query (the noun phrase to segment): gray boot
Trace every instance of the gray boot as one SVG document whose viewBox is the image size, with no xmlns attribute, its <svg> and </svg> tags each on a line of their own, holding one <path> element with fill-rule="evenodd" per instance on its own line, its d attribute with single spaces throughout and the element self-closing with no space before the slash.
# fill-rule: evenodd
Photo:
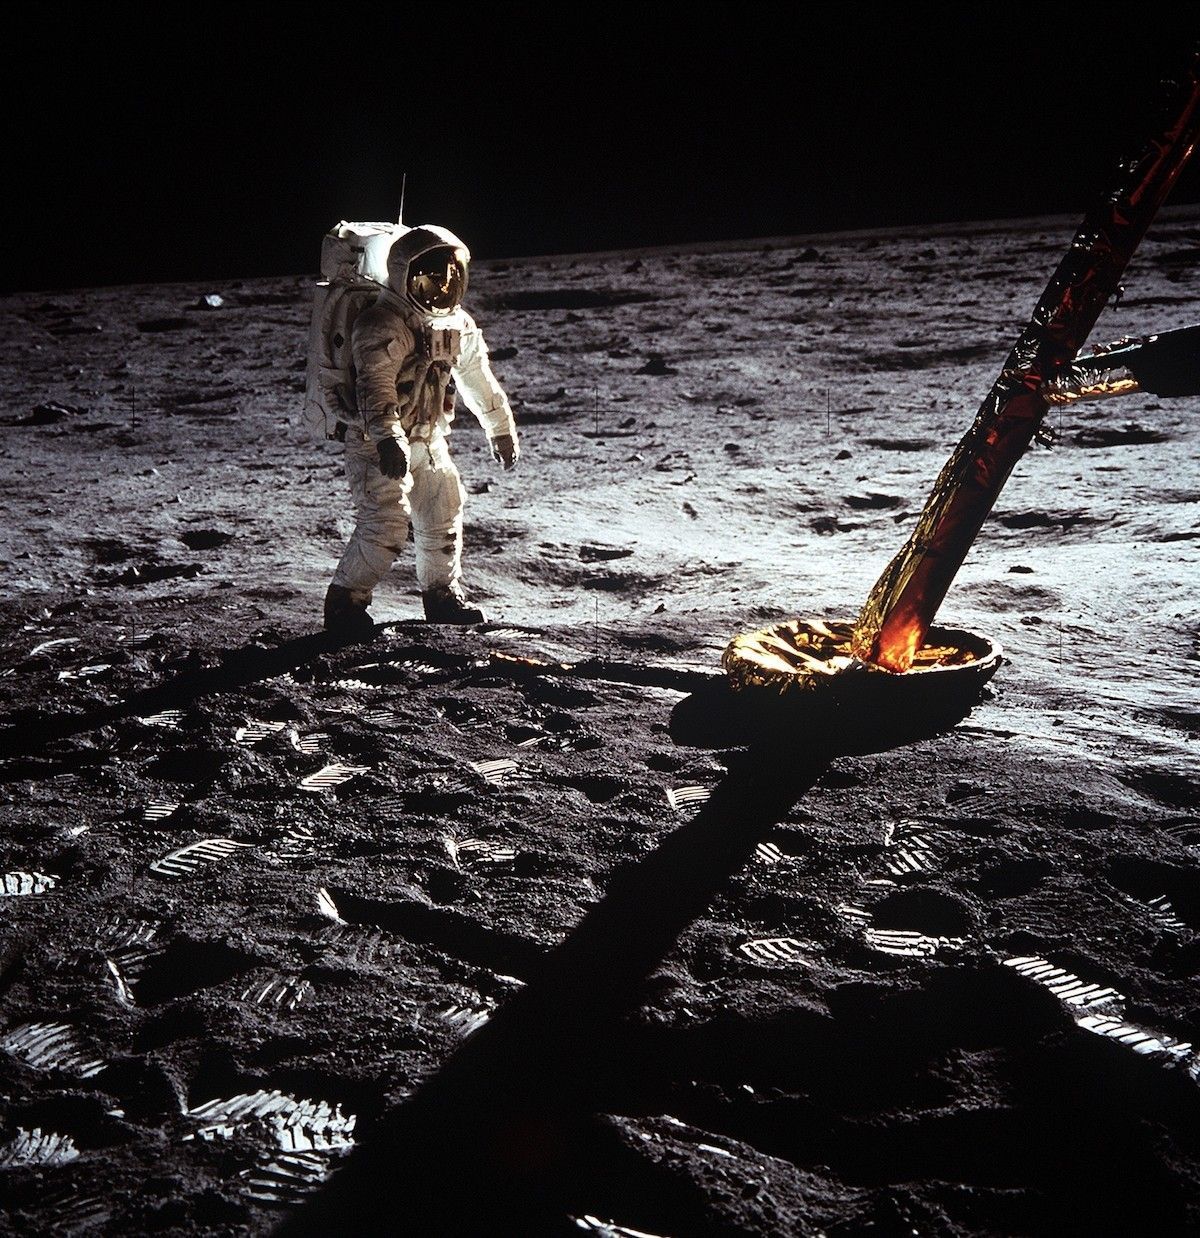
<svg viewBox="0 0 1200 1238">
<path fill-rule="evenodd" d="M 484 612 L 468 603 L 458 585 L 442 585 L 422 593 L 426 620 L 432 623 L 466 625 L 482 623 L 485 619 Z"/>
<path fill-rule="evenodd" d="M 358 641 L 369 639 L 375 635 L 375 625 L 365 605 L 355 602 L 351 591 L 341 586 L 331 584 L 327 591 L 324 606 L 324 627 L 327 632 L 340 639 Z"/>
</svg>

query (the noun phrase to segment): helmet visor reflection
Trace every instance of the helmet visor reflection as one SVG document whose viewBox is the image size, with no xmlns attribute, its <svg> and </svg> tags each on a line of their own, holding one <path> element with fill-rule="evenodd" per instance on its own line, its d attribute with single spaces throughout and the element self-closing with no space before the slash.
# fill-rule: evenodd
<svg viewBox="0 0 1200 1238">
<path fill-rule="evenodd" d="M 407 283 L 408 293 L 412 301 L 426 312 L 433 314 L 449 313 L 458 307 L 465 293 L 467 278 L 466 266 L 455 250 L 449 247 L 438 247 L 420 255 L 410 264 Z"/>
</svg>

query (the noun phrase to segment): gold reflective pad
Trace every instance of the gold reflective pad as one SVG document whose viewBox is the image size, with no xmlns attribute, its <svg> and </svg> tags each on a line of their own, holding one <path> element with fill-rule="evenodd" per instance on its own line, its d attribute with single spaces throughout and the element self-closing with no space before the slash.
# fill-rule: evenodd
<svg viewBox="0 0 1200 1238">
<path fill-rule="evenodd" d="M 766 688 L 778 693 L 819 690 L 832 686 L 832 679 L 848 674 L 910 679 L 928 673 L 970 666 L 993 656 L 993 648 L 988 641 L 971 633 L 931 627 L 927 642 L 917 651 L 911 669 L 902 676 L 857 659 L 850 653 L 855 620 L 795 620 L 736 636 L 723 653 L 722 663 L 735 689 Z"/>
</svg>

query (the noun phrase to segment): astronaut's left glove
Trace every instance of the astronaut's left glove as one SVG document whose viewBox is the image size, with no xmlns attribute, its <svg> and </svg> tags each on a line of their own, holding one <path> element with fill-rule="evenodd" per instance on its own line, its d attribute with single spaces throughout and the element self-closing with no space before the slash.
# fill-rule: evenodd
<svg viewBox="0 0 1200 1238">
<path fill-rule="evenodd" d="M 504 434 L 497 436 L 491 440 L 492 457 L 502 466 L 505 471 L 509 471 L 516 467 L 519 457 L 519 448 L 515 436 Z"/>
<path fill-rule="evenodd" d="M 402 479 L 407 472 L 409 463 L 408 453 L 403 445 L 394 438 L 388 437 L 381 440 L 377 445 L 381 472 L 386 476 L 393 479 Z"/>
</svg>

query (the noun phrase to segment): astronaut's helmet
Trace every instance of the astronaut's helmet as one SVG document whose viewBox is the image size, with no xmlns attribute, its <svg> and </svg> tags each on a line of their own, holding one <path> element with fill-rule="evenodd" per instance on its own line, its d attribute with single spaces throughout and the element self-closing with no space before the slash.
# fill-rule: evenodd
<svg viewBox="0 0 1200 1238">
<path fill-rule="evenodd" d="M 439 315 L 450 313 L 461 304 L 467 281 L 467 267 L 456 249 L 448 246 L 439 246 L 424 253 L 410 262 L 405 290 L 410 301 L 425 313 Z"/>
<path fill-rule="evenodd" d="M 449 230 L 433 225 L 421 225 L 406 232 L 393 242 L 388 258 L 388 284 L 393 291 L 402 296 L 421 313 L 429 317 L 441 317 L 453 313 L 460 306 L 466 290 L 470 255 L 465 245 Z"/>
</svg>

